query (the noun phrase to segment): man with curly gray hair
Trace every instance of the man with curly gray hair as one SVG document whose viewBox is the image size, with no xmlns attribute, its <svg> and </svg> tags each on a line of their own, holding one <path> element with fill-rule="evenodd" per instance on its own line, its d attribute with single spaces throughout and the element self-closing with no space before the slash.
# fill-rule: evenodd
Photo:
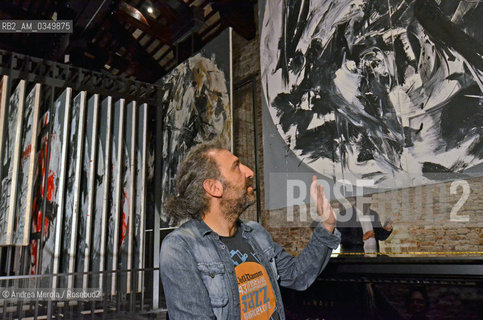
<svg viewBox="0 0 483 320">
<path fill-rule="evenodd" d="M 252 184 L 254 173 L 229 151 L 216 144 L 206 143 L 197 146 L 190 151 L 179 166 L 176 181 L 177 194 L 169 199 L 165 209 L 173 221 L 187 221 L 163 240 L 160 257 L 160 271 L 170 319 L 274 319 L 285 320 L 285 315 L 279 285 L 298 290 L 304 290 L 310 286 L 327 264 L 331 253 L 340 244 L 340 233 L 335 229 L 336 221 L 335 214 L 314 175 L 311 187 L 311 197 L 317 205 L 317 210 L 323 220 L 315 229 L 311 239 L 302 253 L 295 257 L 285 252 L 281 246 L 274 242 L 268 232 L 259 224 L 253 221 L 243 222 L 238 217 L 256 200 Z"/>
</svg>

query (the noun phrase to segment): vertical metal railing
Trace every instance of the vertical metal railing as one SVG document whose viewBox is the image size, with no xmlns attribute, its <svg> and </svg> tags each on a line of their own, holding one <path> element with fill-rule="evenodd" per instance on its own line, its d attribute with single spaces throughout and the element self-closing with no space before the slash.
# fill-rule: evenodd
<svg viewBox="0 0 483 320">
<path fill-rule="evenodd" d="M 92 220 L 94 215 L 95 191 L 95 184 L 97 157 L 98 125 L 99 103 L 99 95 L 95 93 L 93 102 L 92 133 L 91 146 L 89 164 L 88 191 L 88 210 L 86 214 L 86 230 L 84 258 L 84 272 L 89 272 L 92 241 L 92 227 L 93 229 Z M 84 273 L 83 280 L 83 288 L 86 289 L 88 285 L 88 275 Z"/>
<path fill-rule="evenodd" d="M 111 153 L 111 142 L 112 120 L 112 98 L 110 95 L 107 99 L 107 122 L 106 143 L 106 148 L 104 168 L 105 171 L 104 176 L 104 186 L 103 203 L 101 225 L 101 233 L 100 256 L 100 264 L 99 268 L 100 272 L 99 281 L 99 286 L 101 289 L 104 288 L 104 274 L 102 273 L 105 269 L 106 263 L 106 252 L 107 230 L 108 217 L 109 205 L 109 193 L 110 191 L 108 187 L 110 182 L 110 165 L 111 161 L 110 157 Z"/>
<path fill-rule="evenodd" d="M 140 224 L 139 241 L 140 247 L 138 268 L 143 270 L 145 266 L 144 261 L 145 263 L 145 240 L 146 218 L 146 186 L 147 156 L 147 139 L 148 131 L 147 133 L 148 119 L 148 105 L 143 103 L 142 112 L 142 117 L 138 117 L 142 120 L 142 133 L 141 137 L 142 141 L 141 162 L 142 164 L 141 168 L 140 187 L 138 191 L 140 194 L 141 199 L 140 204 Z M 144 280 L 142 272 L 139 272 L 138 283 L 138 292 L 142 292 Z"/>
<path fill-rule="evenodd" d="M 64 206 L 67 163 L 67 155 L 69 138 L 70 118 L 72 101 L 72 88 L 66 88 L 65 109 L 63 129 L 62 144 L 61 165 L 58 192 L 59 197 L 55 223 L 55 242 L 53 262 L 53 269 L 52 273 L 55 274 L 59 273 L 60 259 L 61 243 L 63 226 Z M 52 279 L 52 288 L 57 288 L 58 279 L 54 276 Z"/>
<path fill-rule="evenodd" d="M 131 153 L 130 170 L 131 174 L 129 200 L 130 198 L 129 205 L 128 240 L 128 255 L 127 268 L 128 270 L 133 268 L 133 257 L 135 226 L 134 224 L 135 220 L 135 205 L 136 173 L 136 157 L 137 119 L 137 106 L 135 100 L 132 104 L 132 109 L 131 116 L 132 114 L 131 142 Z M 131 279 L 132 275 L 130 271 L 127 274 L 127 293 L 131 293 Z"/>
<path fill-rule="evenodd" d="M 82 164 L 83 158 L 84 138 L 86 111 L 86 99 L 87 93 L 82 90 L 80 100 L 80 110 L 77 141 L 77 157 L 75 167 L 74 195 L 73 206 L 70 246 L 69 253 L 69 260 L 68 273 L 75 273 L 75 259 L 77 251 L 78 218 L 80 209 L 81 183 Z M 68 288 L 73 288 L 73 276 L 68 276 Z"/>
<path fill-rule="evenodd" d="M 120 102 L 119 129 L 118 134 L 117 155 L 118 171 L 117 173 L 115 190 L 117 195 L 114 200 L 114 226 L 113 249 L 112 270 L 116 271 L 118 268 L 119 240 L 120 226 L 121 215 L 122 209 L 122 197 L 123 193 L 122 188 L 122 172 L 124 141 L 124 127 L 125 105 L 125 99 L 121 99 Z M 112 275 L 111 290 L 111 294 L 114 295 L 116 294 L 117 277 L 117 273 L 113 271 Z"/>
<path fill-rule="evenodd" d="M 33 78 L 21 79 L 16 76 L 4 75 L 1 79 L 0 115 L 0 161 L 8 155 L 8 161 L 0 166 L 0 183 L 6 177 L 3 199 L 6 203 L 4 235 L 0 240 L 0 246 L 6 246 L 2 251 L 2 270 L 7 274 L 0 276 L 0 287 L 13 286 L 20 288 L 100 288 L 104 294 L 103 301 L 90 303 L 68 300 L 56 301 L 6 302 L 0 301 L 0 319 L 29 317 L 51 319 L 61 314 L 67 319 L 79 310 L 86 314 L 124 309 L 133 312 L 145 309 L 146 302 L 152 306 L 152 291 L 146 293 L 145 278 L 153 278 L 154 268 L 146 269 L 145 256 L 153 251 L 146 250 L 147 172 L 153 170 L 150 151 L 154 149 L 149 138 L 149 107 L 147 103 L 77 89 L 30 82 Z M 16 91 L 12 95 L 12 83 Z M 103 166 L 100 174 L 97 166 Z"/>
<path fill-rule="evenodd" d="M 152 249 L 153 265 L 155 269 L 159 269 L 160 240 L 160 223 L 162 207 L 161 199 L 162 197 L 162 188 L 156 183 L 155 190 L 155 205 L 154 212 L 153 235 L 153 247 Z M 156 270 L 153 274 L 153 309 L 159 309 L 160 281 L 160 274 Z M 162 168 L 162 160 L 160 155 L 155 160 L 155 174 L 161 176 Z M 156 138 L 158 141 L 162 141 L 163 133 L 163 129 L 161 125 L 156 126 Z M 159 124 L 163 123 L 164 115 L 162 110 L 156 110 L 156 122 Z M 161 155 L 162 153 L 162 143 L 157 143 L 155 153 Z"/>
</svg>

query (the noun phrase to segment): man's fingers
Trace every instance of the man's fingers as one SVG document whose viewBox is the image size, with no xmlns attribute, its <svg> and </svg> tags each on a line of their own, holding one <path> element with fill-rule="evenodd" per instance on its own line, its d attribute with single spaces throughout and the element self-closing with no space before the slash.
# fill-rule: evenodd
<svg viewBox="0 0 483 320">
<path fill-rule="evenodd" d="M 318 196 L 323 199 L 324 197 L 324 187 L 322 185 L 318 185 L 317 188 Z"/>
<path fill-rule="evenodd" d="M 335 220 L 335 215 L 325 194 L 325 189 L 323 185 L 319 185 L 318 182 L 317 177 L 314 175 L 312 179 L 311 192 L 313 199 L 316 203 L 319 213 L 324 221 L 330 219 L 333 214 Z"/>
</svg>

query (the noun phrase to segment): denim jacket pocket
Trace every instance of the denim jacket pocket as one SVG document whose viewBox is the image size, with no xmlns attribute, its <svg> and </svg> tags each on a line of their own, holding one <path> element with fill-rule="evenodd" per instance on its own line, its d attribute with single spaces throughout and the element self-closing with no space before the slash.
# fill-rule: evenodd
<svg viewBox="0 0 483 320">
<path fill-rule="evenodd" d="M 275 255 L 275 251 L 273 247 L 271 246 L 264 250 L 264 254 L 270 264 L 275 277 L 277 281 L 278 281 L 280 277 L 276 266 Z"/>
<path fill-rule="evenodd" d="M 225 268 L 222 262 L 214 262 L 212 263 L 198 263 L 197 267 L 200 272 L 203 282 L 208 291 L 212 308 L 215 315 L 217 319 L 224 319 L 223 316 L 227 314 L 227 309 L 226 307 L 229 301 L 226 289 L 225 280 Z"/>
</svg>

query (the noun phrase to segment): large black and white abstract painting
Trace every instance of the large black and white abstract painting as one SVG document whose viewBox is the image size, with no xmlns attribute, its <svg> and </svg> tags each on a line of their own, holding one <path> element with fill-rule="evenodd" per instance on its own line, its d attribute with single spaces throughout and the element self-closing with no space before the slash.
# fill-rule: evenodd
<svg viewBox="0 0 483 320">
<path fill-rule="evenodd" d="M 212 140 L 218 140 L 228 148 L 230 148 L 232 139 L 231 85 L 230 30 L 227 29 L 195 55 L 182 63 L 157 83 L 164 89 L 163 108 L 165 115 L 163 121 L 163 136 L 162 203 L 166 203 L 167 199 L 175 193 L 175 176 L 179 163 L 190 148 L 202 142 Z M 161 227 L 171 226 L 169 219 L 163 212 L 161 216 Z"/>
<path fill-rule="evenodd" d="M 353 183 L 358 179 L 373 179 L 377 188 L 393 188 L 426 184 L 436 181 L 479 174 L 478 166 L 483 162 L 483 36 L 480 19 L 483 15 L 483 4 L 478 1 L 426 0 L 351 1 L 269 0 L 261 3 L 261 63 L 264 98 L 269 117 L 264 118 L 264 124 L 275 126 L 285 145 L 299 160 L 317 172 L 331 178 L 347 179 Z"/>
</svg>

